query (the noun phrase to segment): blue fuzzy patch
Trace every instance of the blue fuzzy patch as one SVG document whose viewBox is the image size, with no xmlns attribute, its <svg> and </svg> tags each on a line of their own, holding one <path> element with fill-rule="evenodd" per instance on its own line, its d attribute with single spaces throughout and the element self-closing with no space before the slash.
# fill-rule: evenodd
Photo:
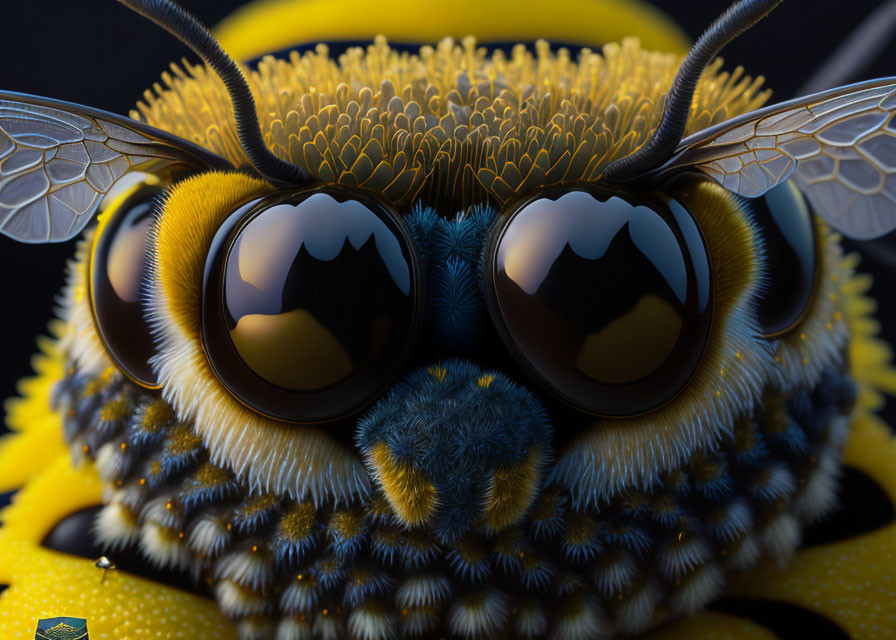
<svg viewBox="0 0 896 640">
<path fill-rule="evenodd" d="M 452 360 L 414 371 L 396 385 L 359 421 L 357 439 L 360 451 L 367 452 L 382 441 L 397 461 L 422 471 L 436 489 L 438 508 L 434 529 L 443 540 L 449 540 L 469 529 L 482 515 L 489 483 L 496 468 L 525 461 L 534 445 L 538 445 L 545 454 L 549 454 L 551 429 L 540 401 L 530 392 L 498 372 L 484 371 L 470 361 Z M 484 375 L 490 377 L 490 384 L 481 384 Z M 443 377 L 432 374 L 444 368 Z"/>
<path fill-rule="evenodd" d="M 279 568 L 300 566 L 305 560 L 309 554 L 317 545 L 320 526 L 317 522 L 312 531 L 302 539 L 291 539 L 284 535 L 282 531 L 277 531 L 273 537 L 272 544 L 274 555 L 274 563 Z"/>
<path fill-rule="evenodd" d="M 648 533 L 630 523 L 627 522 L 618 524 L 609 528 L 606 537 L 613 545 L 627 550 L 637 557 L 643 557 L 654 544 L 654 542 Z"/>
<path fill-rule="evenodd" d="M 329 547 L 337 558 L 341 560 L 347 560 L 353 558 L 361 549 L 366 539 L 366 530 L 362 528 L 358 534 L 347 536 L 335 528 L 328 529 L 329 539 Z"/>
<path fill-rule="evenodd" d="M 475 583 L 481 583 L 488 579 L 491 575 L 492 570 L 489 555 L 483 555 L 471 561 L 464 557 L 463 553 L 457 549 L 451 549 L 447 555 L 447 559 L 454 572 L 464 581 Z"/>
<path fill-rule="evenodd" d="M 312 574 L 316 579 L 322 592 L 334 589 L 342 584 L 345 577 L 345 567 L 343 563 L 334 557 L 325 557 L 317 559 L 312 568 Z"/>
<path fill-rule="evenodd" d="M 250 503 L 246 503 L 236 508 L 232 517 L 231 521 L 235 529 L 240 533 L 244 535 L 252 534 L 273 522 L 275 517 L 279 512 L 279 503 L 266 508 L 260 509 L 253 507 Z"/>
<path fill-rule="evenodd" d="M 415 539 L 411 538 L 405 540 L 403 545 L 400 550 L 400 554 L 402 566 L 406 571 L 413 572 L 417 571 L 426 566 L 435 560 L 439 553 L 439 548 L 435 541 L 424 536 L 425 537 Z"/>
<path fill-rule="evenodd" d="M 230 478 L 221 483 L 210 485 L 204 484 L 191 475 L 183 484 L 177 496 L 185 510 L 189 511 L 207 506 L 214 503 L 219 503 L 236 496 L 239 491 L 239 485 L 234 478 Z"/>
<path fill-rule="evenodd" d="M 404 543 L 404 539 L 397 535 L 397 529 L 385 529 L 384 533 L 392 534 L 388 536 L 380 536 L 374 535 L 370 541 L 370 547 L 373 557 L 381 564 L 390 566 L 394 564 L 397 555 L 401 550 Z"/>
<path fill-rule="evenodd" d="M 496 216 L 496 210 L 487 206 L 472 208 L 450 219 L 441 217 L 431 208 L 419 205 L 405 218 L 425 270 L 427 287 L 427 303 L 425 317 L 425 329 L 438 343 L 449 349 L 474 345 L 481 336 L 487 324 L 487 314 L 482 286 L 482 257 L 487 236 Z"/>
<path fill-rule="evenodd" d="M 529 564 L 523 564 L 519 573 L 519 578 L 522 585 L 527 591 L 544 591 L 551 583 L 555 573 L 553 569 L 547 562 L 540 558 L 536 558 Z"/>
<path fill-rule="evenodd" d="M 350 576 L 346 583 L 344 597 L 344 604 L 349 607 L 355 608 L 370 599 L 381 596 L 389 591 L 392 586 L 392 580 L 378 567 L 365 567 L 355 570 Z"/>
</svg>

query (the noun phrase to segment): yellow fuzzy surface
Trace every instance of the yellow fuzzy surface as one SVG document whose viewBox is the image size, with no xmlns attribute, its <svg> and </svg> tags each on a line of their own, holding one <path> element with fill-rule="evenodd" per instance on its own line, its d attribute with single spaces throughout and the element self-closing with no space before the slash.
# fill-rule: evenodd
<svg viewBox="0 0 896 640">
<path fill-rule="evenodd" d="M 20 381 L 16 387 L 20 396 L 5 401 L 6 423 L 12 433 L 0 436 L 0 492 L 12 491 L 22 485 L 66 450 L 63 439 L 61 417 L 48 409 L 53 384 L 63 376 L 65 363 L 56 340 L 44 337 L 38 340 L 39 351 L 32 359 L 32 367 L 37 375 Z M 62 322 L 55 321 L 50 326 L 51 332 L 57 339 L 66 332 Z"/>
<path fill-rule="evenodd" d="M 601 52 L 585 50 L 575 59 L 567 49 L 553 50 L 542 40 L 533 51 L 519 44 L 510 54 L 490 53 L 469 37 L 459 43 L 447 38 L 412 55 L 394 50 L 381 37 L 368 47 L 353 49 L 333 60 L 325 44 L 303 55 L 293 52 L 286 60 L 267 57 L 248 73 L 265 141 L 274 154 L 304 168 L 319 182 L 363 187 L 404 206 L 419 198 L 451 211 L 488 200 L 502 203 L 542 186 L 599 180 L 606 165 L 640 147 L 660 119 L 664 97 L 681 61 L 681 55 L 643 50 L 635 38 L 604 46 Z M 222 82 L 204 66 L 172 67 L 131 115 L 208 148 L 238 165 L 247 165 L 232 119 L 230 101 Z M 719 60 L 709 66 L 697 87 L 688 122 L 689 134 L 763 105 L 770 92 L 760 90 L 762 80 L 744 76 L 741 69 L 725 73 Z"/>
<path fill-rule="evenodd" d="M 0 596 L 0 639 L 33 638 L 38 619 L 63 615 L 86 618 L 90 637 L 112 640 L 147 638 L 178 638 L 187 640 L 236 638 L 235 630 L 219 611 L 214 601 L 112 569 L 101 583 L 102 571 L 96 568 L 93 561 L 42 548 L 39 543 L 58 521 L 78 510 L 102 504 L 102 487 L 93 467 L 73 468 L 67 453 L 54 456 L 48 466 L 18 493 L 12 505 L 3 511 L 0 532 L 0 584 L 11 585 Z"/>
<path fill-rule="evenodd" d="M 187 334 L 198 338 L 200 315 L 196 312 L 199 307 L 201 287 L 201 275 L 207 252 L 216 231 L 225 218 L 242 204 L 270 192 L 270 187 L 261 181 L 241 174 L 208 173 L 185 180 L 175 188 L 166 203 L 166 214 L 159 219 L 156 230 L 156 272 L 163 297 L 172 320 Z M 200 278 L 199 282 L 188 276 L 197 272 Z"/>
<path fill-rule="evenodd" d="M 490 532 L 497 532 L 519 521 L 532 503 L 541 485 L 542 471 L 546 464 L 541 447 L 534 446 L 530 451 L 526 459 L 514 464 L 496 469 L 492 475 L 485 502 L 485 511 L 480 525 Z"/>
<path fill-rule="evenodd" d="M 435 487 L 422 471 L 408 465 L 399 462 L 394 459 L 385 443 L 379 443 L 373 447 L 370 456 L 371 467 L 375 470 L 376 478 L 399 519 L 406 525 L 425 525 L 433 515 L 437 504 L 437 495 Z"/>
</svg>

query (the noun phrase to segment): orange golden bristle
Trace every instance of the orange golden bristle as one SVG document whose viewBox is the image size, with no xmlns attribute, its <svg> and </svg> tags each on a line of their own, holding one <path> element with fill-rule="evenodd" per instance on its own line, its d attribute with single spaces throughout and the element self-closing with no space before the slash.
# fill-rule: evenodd
<svg viewBox="0 0 896 640">
<path fill-rule="evenodd" d="M 643 50 L 634 38 L 604 47 L 601 53 L 585 49 L 576 60 L 566 48 L 553 52 L 546 41 L 538 41 L 534 52 L 519 44 L 507 55 L 499 51 L 490 53 L 469 37 L 458 43 L 448 38 L 413 55 L 393 50 L 382 36 L 366 49 L 354 48 L 333 60 L 325 44 L 306 54 L 292 53 L 286 61 L 267 56 L 248 74 L 267 146 L 278 156 L 306 169 L 316 181 L 364 187 L 405 205 L 419 197 L 428 202 L 448 204 L 455 210 L 486 199 L 502 202 L 543 185 L 598 179 L 606 166 L 641 145 L 660 118 L 664 96 L 680 63 L 680 56 Z M 204 67 L 187 65 L 171 68 L 131 115 L 210 149 L 239 166 L 247 163 L 230 116 L 230 101 L 221 81 Z M 695 94 L 687 130 L 689 134 L 761 106 L 770 94 L 760 88 L 763 79 L 744 76 L 742 69 L 724 73 L 719 59 L 706 70 Z"/>
</svg>

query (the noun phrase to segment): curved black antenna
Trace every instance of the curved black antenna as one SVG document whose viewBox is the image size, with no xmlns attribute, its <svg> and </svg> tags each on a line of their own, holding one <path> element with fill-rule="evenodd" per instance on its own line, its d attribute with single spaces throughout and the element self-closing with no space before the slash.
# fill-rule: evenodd
<svg viewBox="0 0 896 640">
<path fill-rule="evenodd" d="M 740 0 L 734 4 L 705 31 L 691 49 L 679 69 L 667 95 L 662 118 L 651 138 L 635 152 L 612 163 L 603 172 L 608 179 L 618 181 L 631 180 L 651 170 L 669 158 L 681 140 L 685 131 L 691 103 L 698 81 L 706 66 L 724 46 L 752 26 L 775 8 L 783 0 Z"/>
<path fill-rule="evenodd" d="M 262 137 L 254 100 L 246 79 L 236 63 L 224 50 L 208 29 L 191 14 L 170 0 L 119 0 L 117 1 L 162 27 L 185 44 L 216 72 L 223 81 L 231 98 L 238 137 L 242 148 L 251 163 L 261 175 L 276 185 L 293 185 L 311 181 L 307 173 L 298 166 L 280 159 L 267 148 Z"/>
</svg>

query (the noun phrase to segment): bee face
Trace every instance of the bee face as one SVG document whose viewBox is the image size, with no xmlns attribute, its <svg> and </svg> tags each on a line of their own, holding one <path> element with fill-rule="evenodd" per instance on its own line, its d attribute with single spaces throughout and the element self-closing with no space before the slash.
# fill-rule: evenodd
<svg viewBox="0 0 896 640">
<path fill-rule="evenodd" d="M 511 605 L 520 613 L 520 634 L 537 637 L 552 617 L 539 599 L 558 603 L 551 625 L 581 624 L 585 635 L 641 632 L 662 615 L 690 613 L 719 593 L 727 569 L 750 567 L 760 555 L 788 556 L 800 529 L 829 505 L 839 449 L 856 394 L 846 361 L 848 288 L 855 276 L 824 216 L 858 235 L 891 226 L 842 196 L 855 186 L 849 174 L 820 174 L 827 149 L 860 126 L 868 139 L 890 138 L 894 83 L 879 81 L 810 98 L 826 122 L 806 124 L 803 103 L 756 110 L 767 97 L 752 80 L 711 66 L 690 98 L 685 140 L 631 179 L 627 161 L 649 148 L 678 59 L 645 51 L 631 41 L 572 59 L 545 46 L 489 56 L 470 40 L 400 56 L 381 39 L 332 62 L 325 48 L 286 60 L 265 59 L 246 84 L 262 106 L 256 140 L 220 114 L 232 97 L 204 68 L 187 68 L 138 106 L 139 125 L 94 110 L 7 94 L 0 96 L 0 169 L 12 159 L 12 176 L 0 190 L 0 205 L 10 212 L 2 231 L 26 241 L 57 240 L 84 227 L 96 202 L 106 207 L 72 266 L 65 302 L 67 371 L 55 396 L 70 446 L 93 460 L 110 489 L 97 536 L 108 547 L 138 547 L 159 565 L 210 577 L 221 611 L 250 627 L 261 613 L 296 626 L 309 615 L 338 638 L 342 623 L 391 633 L 397 610 L 414 613 L 409 635 L 445 628 L 458 637 L 505 633 Z M 878 144 L 867 162 L 887 198 L 888 164 Z M 114 183 L 139 168 L 147 177 L 128 192 L 108 195 Z M 46 148 L 41 174 L 17 167 L 22 154 Z M 22 120 L 35 130 L 19 136 L 9 122 Z"/>
<path fill-rule="evenodd" d="M 470 208 L 451 218 L 421 206 L 400 212 L 363 190 L 324 188 L 285 193 L 241 174 L 217 171 L 182 180 L 168 190 L 149 235 L 150 265 L 144 291 L 160 390 L 144 396 L 124 379 L 99 385 L 98 408 L 124 401 L 134 422 L 123 431 L 102 423 L 112 439 L 72 427 L 75 447 L 86 446 L 123 485 L 105 513 L 108 545 L 129 539 L 128 515 L 139 504 L 141 526 L 185 534 L 175 547 L 136 544 L 171 567 L 211 561 L 224 576 L 255 556 L 253 545 L 294 572 L 323 579 L 329 561 L 358 580 L 378 579 L 354 574 L 399 544 L 407 548 L 393 567 L 427 566 L 444 553 L 465 576 L 487 571 L 479 555 L 531 553 L 534 540 L 557 540 L 563 547 L 557 559 L 537 554 L 534 561 L 586 566 L 604 544 L 627 566 L 639 557 L 663 557 L 662 585 L 675 580 L 676 552 L 661 550 L 682 536 L 688 545 L 723 544 L 746 567 L 757 552 L 740 526 L 742 510 L 771 517 L 776 504 L 797 500 L 796 473 L 819 481 L 807 457 L 831 456 L 851 400 L 851 382 L 841 374 L 846 331 L 835 281 L 850 281 L 835 237 L 813 218 L 805 236 L 776 249 L 764 238 L 779 231 L 797 207 L 770 199 L 761 213 L 704 178 L 695 177 L 662 190 L 552 188 L 505 207 Z M 368 353 L 377 314 L 389 312 L 411 350 L 387 349 L 377 392 L 345 397 L 360 408 L 310 421 L 299 415 L 274 415 L 273 390 L 316 405 L 320 394 L 357 374 L 333 365 Z M 512 323 L 544 317 L 572 326 L 564 331 L 580 353 L 614 322 L 635 334 L 622 357 L 649 343 L 627 378 L 599 379 L 579 356 L 538 369 L 529 362 L 555 330 L 551 325 L 527 334 Z M 763 284 L 792 256 L 791 246 L 819 248 L 805 309 L 792 309 L 792 331 L 770 338 L 762 324 Z M 322 329 L 291 325 L 242 335 L 234 330 L 244 317 L 276 318 L 304 308 Z M 682 356 L 693 363 L 657 395 L 625 393 Z M 594 387 L 584 408 L 557 372 L 571 370 Z M 343 284 L 310 288 L 292 270 L 316 269 L 314 282 L 323 282 L 331 263 Z M 542 283 L 595 282 L 580 295 L 559 296 Z M 361 322 L 364 349 L 355 350 L 338 322 Z M 771 525 L 788 531 L 812 511 L 779 513 Z M 71 403 L 84 396 L 90 375 L 82 366 L 71 382 Z M 239 617 L 251 604 L 217 595 L 226 613 Z M 125 459 L 118 440 L 145 448 L 149 456 Z M 656 298 L 673 313 L 641 313 L 637 305 Z M 243 477 L 266 483 L 263 493 L 240 495 Z M 502 296 L 530 291 L 536 301 L 502 305 Z M 714 534 L 690 518 L 696 512 L 720 522 Z M 632 299 L 607 287 L 622 272 Z M 432 309 L 465 309 L 453 325 Z M 91 242 L 96 246 L 117 229 L 109 221 Z M 455 273 L 467 274 L 468 288 L 446 286 Z M 167 420 L 155 417 L 158 396 L 170 407 Z M 304 509 L 323 529 L 298 526 Z M 128 199 L 107 220 L 130 218 Z M 264 563 L 259 575 L 272 581 L 279 571 Z M 529 210 L 535 229 L 514 227 Z M 641 624 L 618 619 L 616 628 L 638 630 Z M 786 424 L 800 424 L 796 433 L 776 431 Z M 782 542 L 769 533 L 767 552 Z M 488 354 L 505 352 L 501 367 Z M 247 380 L 264 393 L 249 396 Z M 305 352 L 310 371 L 297 368 Z M 661 341 L 671 324 L 678 335 Z M 643 514 L 628 512 L 640 500 Z M 660 359 L 656 345 L 670 345 Z"/>
</svg>

